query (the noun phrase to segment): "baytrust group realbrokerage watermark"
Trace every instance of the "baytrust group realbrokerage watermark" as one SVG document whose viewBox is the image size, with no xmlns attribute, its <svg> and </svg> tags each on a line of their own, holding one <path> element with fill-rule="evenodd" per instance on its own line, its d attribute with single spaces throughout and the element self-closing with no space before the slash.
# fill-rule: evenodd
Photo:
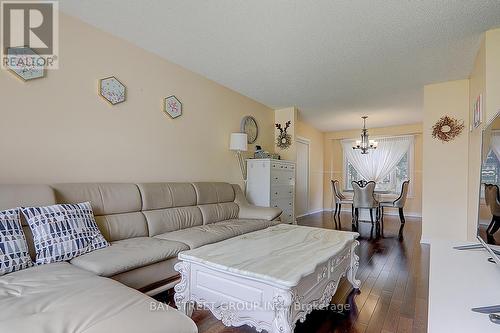
<svg viewBox="0 0 500 333">
<path fill-rule="evenodd" d="M 43 69 L 57 69 L 59 65 L 59 38 L 58 1 L 0 1 L 1 33 L 0 31 L 1 43 L 1 67 L 4 69 L 10 69 L 21 75 L 36 75 L 36 71 L 43 71 Z"/>
</svg>

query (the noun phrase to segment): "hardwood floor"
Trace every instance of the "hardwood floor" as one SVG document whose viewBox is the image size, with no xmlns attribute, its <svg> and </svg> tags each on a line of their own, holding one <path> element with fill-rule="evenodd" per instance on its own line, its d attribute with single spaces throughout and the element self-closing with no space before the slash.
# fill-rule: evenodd
<svg viewBox="0 0 500 333">
<path fill-rule="evenodd" d="M 298 323 L 295 332 L 300 333 L 352 332 L 367 333 L 377 332 L 386 333 L 398 333 L 409 332 L 418 333 L 427 331 L 428 287 L 429 246 L 420 244 L 421 228 L 421 219 L 407 217 L 404 229 L 399 233 L 400 226 L 399 217 L 386 215 L 383 236 L 377 236 L 370 223 L 359 222 L 360 244 L 358 252 L 360 256 L 360 267 L 357 275 L 362 283 L 359 291 L 355 292 L 346 280 L 342 280 L 331 304 L 349 304 L 350 311 L 338 312 L 331 310 L 322 310 L 314 311 L 309 315 L 304 323 Z M 192 317 L 197 324 L 201 333 L 247 333 L 256 331 L 249 327 L 227 328 L 207 311 L 195 311 Z M 331 213 L 319 213 L 298 219 L 298 224 L 303 225 L 335 229 Z M 340 230 L 351 230 L 351 214 L 342 213 Z"/>
</svg>

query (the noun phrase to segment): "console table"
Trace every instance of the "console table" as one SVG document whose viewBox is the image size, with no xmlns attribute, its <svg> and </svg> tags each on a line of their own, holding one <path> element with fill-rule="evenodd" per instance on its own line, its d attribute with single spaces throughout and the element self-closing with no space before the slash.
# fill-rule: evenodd
<svg viewBox="0 0 500 333">
<path fill-rule="evenodd" d="M 463 333 L 477 332 L 486 333 L 500 332 L 500 326 L 490 322 L 488 315 L 472 312 L 471 308 L 500 304 L 500 267 L 487 261 L 490 256 L 486 250 L 454 250 L 454 246 L 467 245 L 462 243 L 432 240 L 430 251 L 429 304 L 428 333 L 440 333 L 444 332 Z"/>
</svg>

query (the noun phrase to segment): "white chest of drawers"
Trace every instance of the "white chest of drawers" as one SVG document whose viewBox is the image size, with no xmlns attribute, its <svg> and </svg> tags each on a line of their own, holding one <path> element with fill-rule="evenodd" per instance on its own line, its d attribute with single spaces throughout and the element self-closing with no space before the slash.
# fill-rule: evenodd
<svg viewBox="0 0 500 333">
<path fill-rule="evenodd" d="M 272 207 L 276 207 L 284 210 L 280 220 L 286 223 L 295 223 L 294 201 L 295 191 L 295 163 L 290 161 L 277 160 L 271 159 L 251 159 L 247 161 L 247 182 L 246 195 L 249 202 L 257 206 Z"/>
</svg>

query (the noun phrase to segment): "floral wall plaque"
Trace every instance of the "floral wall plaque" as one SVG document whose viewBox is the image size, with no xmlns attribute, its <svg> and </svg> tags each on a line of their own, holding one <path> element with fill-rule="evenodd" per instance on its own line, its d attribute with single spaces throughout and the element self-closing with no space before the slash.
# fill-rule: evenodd
<svg viewBox="0 0 500 333">
<path fill-rule="evenodd" d="M 126 99 L 126 88 L 116 77 L 112 76 L 107 78 L 101 79 L 99 81 L 99 94 L 107 101 L 111 104 L 114 105 L 124 102 Z"/>
</svg>

